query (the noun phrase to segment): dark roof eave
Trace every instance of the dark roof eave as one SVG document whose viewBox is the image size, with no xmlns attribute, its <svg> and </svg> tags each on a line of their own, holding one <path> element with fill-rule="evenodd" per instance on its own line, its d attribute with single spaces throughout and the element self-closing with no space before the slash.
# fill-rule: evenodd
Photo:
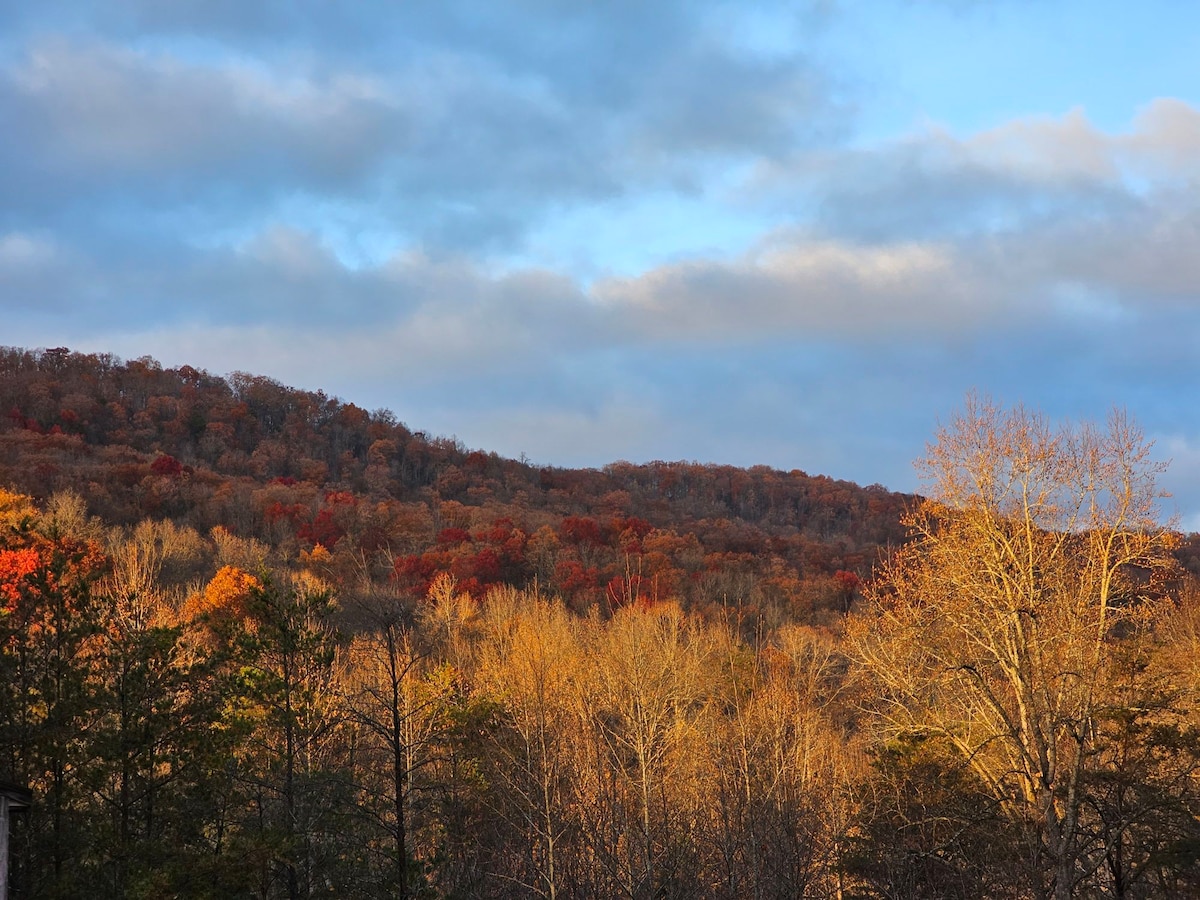
<svg viewBox="0 0 1200 900">
<path fill-rule="evenodd" d="M 33 795 L 31 790 L 15 783 L 4 781 L 0 781 L 0 795 L 4 796 L 8 801 L 11 809 L 19 809 L 27 807 L 32 804 Z"/>
</svg>

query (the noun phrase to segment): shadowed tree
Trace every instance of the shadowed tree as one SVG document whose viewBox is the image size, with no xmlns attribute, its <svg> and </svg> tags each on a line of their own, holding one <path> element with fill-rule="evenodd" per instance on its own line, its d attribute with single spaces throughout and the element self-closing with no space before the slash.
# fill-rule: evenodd
<svg viewBox="0 0 1200 900">
<path fill-rule="evenodd" d="M 383 884 L 388 895 L 403 899 L 415 894 L 424 881 L 418 864 L 419 842 L 412 809 L 421 790 L 424 773 L 438 762 L 441 746 L 451 725 L 447 715 L 452 696 L 448 682 L 436 676 L 437 663 L 426 640 L 411 624 L 411 611 L 395 597 L 377 598 L 367 616 L 372 630 L 356 636 L 348 647 L 347 664 L 341 676 L 350 714 L 362 731 L 360 751 L 362 807 L 377 828 L 387 836 Z"/>
<path fill-rule="evenodd" d="M 244 624 L 235 649 L 237 692 L 235 714 L 249 735 L 242 745 L 242 772 L 262 834 L 273 848 L 271 865 L 263 883 L 279 885 L 288 900 L 336 895 L 343 874 L 337 866 L 346 834 L 341 824 L 351 806 L 340 732 L 345 719 L 332 681 L 341 639 L 332 625 L 335 602 L 324 585 L 306 580 L 284 587 L 269 579 L 250 588 Z"/>
</svg>

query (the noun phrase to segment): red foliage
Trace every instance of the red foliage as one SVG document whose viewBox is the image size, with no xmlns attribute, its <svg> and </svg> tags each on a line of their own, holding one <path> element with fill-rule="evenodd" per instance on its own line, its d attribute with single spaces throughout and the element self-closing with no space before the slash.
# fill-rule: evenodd
<svg viewBox="0 0 1200 900">
<path fill-rule="evenodd" d="M 636 606 L 642 609 L 648 608 L 655 600 L 650 582 L 638 574 L 630 574 L 628 578 L 620 576 L 613 577 L 608 583 L 606 592 L 609 602 L 613 608 L 624 606 Z"/>
<path fill-rule="evenodd" d="M 859 576 L 852 572 L 843 570 L 838 570 L 833 574 L 833 578 L 840 589 L 848 594 L 850 594 L 857 590 L 861 583 Z"/>
<path fill-rule="evenodd" d="M 599 523 L 594 518 L 577 516 L 568 516 L 562 520 L 562 530 L 565 537 L 571 542 L 578 545 L 583 544 L 597 546 L 604 543 Z"/>
<path fill-rule="evenodd" d="M 67 537 L 49 538 L 32 534 L 27 539 L 31 542 L 29 546 L 0 550 L 0 605 L 14 612 L 20 604 L 25 607 L 24 615 L 36 610 L 45 598 L 53 596 L 69 607 L 86 594 L 84 586 L 93 583 L 109 570 L 110 561 L 97 543 L 90 541 L 80 541 Z M 22 627 L 30 630 L 36 627 L 27 619 Z"/>
<path fill-rule="evenodd" d="M 8 602 L 4 605 L 15 604 L 20 598 L 22 585 L 29 576 L 36 572 L 41 563 L 41 557 L 35 549 L 26 548 L 15 550 L 0 550 L 0 598 Z"/>
<path fill-rule="evenodd" d="M 643 538 L 653 530 L 654 526 L 644 519 L 631 516 L 629 517 L 614 519 L 613 524 L 614 531 L 621 533 L 628 531 L 639 539 Z"/>
<path fill-rule="evenodd" d="M 436 540 L 439 545 L 444 546 L 448 546 L 471 542 L 472 538 L 469 532 L 464 529 L 456 527 L 451 527 L 444 529 L 438 533 Z"/>
<path fill-rule="evenodd" d="M 642 539 L 655 529 L 645 520 L 636 517 L 618 518 L 612 520 L 612 529 L 618 536 L 618 548 L 627 555 L 641 555 L 644 551 Z"/>
<path fill-rule="evenodd" d="M 598 571 L 595 567 L 585 568 L 578 560 L 563 560 L 555 566 L 555 580 L 559 590 L 563 593 L 569 595 L 584 590 L 594 589 L 597 585 L 598 577 Z"/>
<path fill-rule="evenodd" d="M 320 544 L 327 549 L 332 549 L 345 534 L 344 529 L 334 521 L 334 516 L 332 511 L 328 509 L 321 509 L 311 521 L 300 525 L 297 531 L 297 535 L 300 539 L 313 544 Z"/>
<path fill-rule="evenodd" d="M 268 522 L 273 523 L 285 519 L 297 527 L 308 517 L 308 507 L 299 503 L 287 504 L 277 501 L 266 507 L 264 514 Z"/>
<path fill-rule="evenodd" d="M 481 583 L 492 584 L 499 582 L 502 577 L 501 562 L 500 557 L 496 550 L 490 547 L 484 547 L 471 560 L 474 577 L 478 578 Z"/>
<path fill-rule="evenodd" d="M 400 587 L 416 598 L 421 599 L 426 597 L 436 576 L 450 568 L 451 560 L 448 554 L 432 552 L 422 554 L 415 554 L 396 558 L 391 578 Z"/>
<path fill-rule="evenodd" d="M 184 467 L 178 460 L 171 456 L 166 454 L 160 454 L 153 462 L 150 468 L 152 473 L 159 476 L 170 477 L 180 477 L 184 472 Z"/>
<path fill-rule="evenodd" d="M 508 540 L 513 532 L 515 527 L 511 518 L 507 517 L 498 518 L 488 527 L 477 531 L 474 536 L 477 541 L 495 544 L 502 544 Z"/>
</svg>

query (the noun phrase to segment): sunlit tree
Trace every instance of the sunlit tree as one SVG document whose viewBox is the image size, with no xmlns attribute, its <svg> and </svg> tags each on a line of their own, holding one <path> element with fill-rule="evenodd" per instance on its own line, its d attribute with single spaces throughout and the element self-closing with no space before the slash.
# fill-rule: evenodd
<svg viewBox="0 0 1200 900">
<path fill-rule="evenodd" d="M 1030 890 L 1040 897 L 1071 898 L 1095 869 L 1089 857 L 1095 851 L 1081 825 L 1084 783 L 1097 752 L 1097 716 L 1112 676 L 1113 646 L 1152 590 L 1155 573 L 1164 569 L 1171 536 L 1158 522 L 1156 477 L 1161 471 L 1140 431 L 1123 414 L 1114 413 L 1104 428 L 1089 424 L 1054 426 L 1042 416 L 1020 408 L 1007 410 L 973 396 L 937 437 L 920 465 L 929 497 L 907 518 L 913 538 L 868 592 L 868 611 L 850 622 L 850 646 L 878 692 L 873 707 L 892 734 L 926 734 L 949 742 L 1023 831 Z"/>
</svg>

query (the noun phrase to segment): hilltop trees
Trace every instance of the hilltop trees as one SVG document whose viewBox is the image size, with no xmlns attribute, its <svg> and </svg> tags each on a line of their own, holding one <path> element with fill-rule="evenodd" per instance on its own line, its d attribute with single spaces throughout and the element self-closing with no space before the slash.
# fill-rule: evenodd
<svg viewBox="0 0 1200 900">
<path fill-rule="evenodd" d="M 362 573 L 400 588 L 412 602 L 424 598 L 437 575 L 448 572 L 477 601 L 498 585 L 539 590 L 563 597 L 575 612 L 676 598 L 684 608 L 716 613 L 730 602 L 748 611 L 747 619 L 838 621 L 884 548 L 903 541 L 898 514 L 908 498 L 882 489 L 760 466 L 748 469 L 683 462 L 615 463 L 598 470 L 539 468 L 408 430 L 386 411 L 369 412 L 318 392 L 300 391 L 245 372 L 219 377 L 190 367 L 166 368 L 148 357 L 125 362 L 110 356 L 0 347 L 0 483 L 45 503 L 56 494 L 76 494 L 82 509 L 110 527 L 134 528 L 150 520 L 116 564 L 127 593 L 161 565 L 168 581 L 187 570 L 194 580 L 209 574 L 186 545 L 193 535 L 212 538 L 214 527 L 270 551 L 272 566 L 293 562 L 304 552 L 340 592 Z M 225 561 L 255 575 L 255 566 L 243 558 Z"/>
</svg>

